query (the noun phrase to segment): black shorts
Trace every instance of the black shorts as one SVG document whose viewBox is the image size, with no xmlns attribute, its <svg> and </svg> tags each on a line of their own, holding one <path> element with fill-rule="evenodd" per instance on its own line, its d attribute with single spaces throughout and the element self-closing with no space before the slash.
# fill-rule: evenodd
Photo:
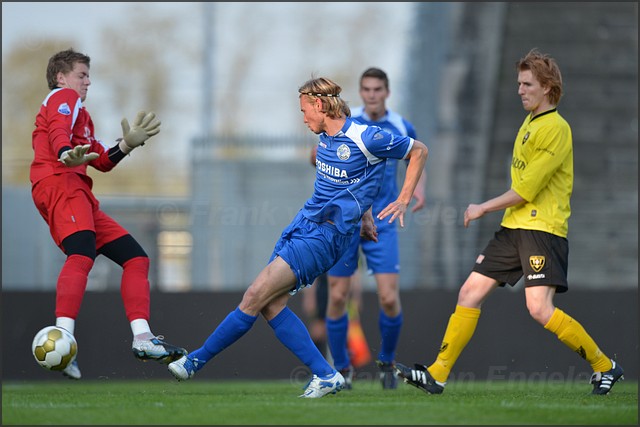
<svg viewBox="0 0 640 427">
<path fill-rule="evenodd" d="M 533 230 L 515 229 L 510 229 L 502 227 L 479 255 L 473 268 L 474 271 L 498 281 L 501 287 L 507 284 L 513 286 L 524 276 L 524 286 L 555 286 L 557 294 L 568 291 L 567 275 L 568 267 L 568 239 L 545 232 Z"/>
</svg>

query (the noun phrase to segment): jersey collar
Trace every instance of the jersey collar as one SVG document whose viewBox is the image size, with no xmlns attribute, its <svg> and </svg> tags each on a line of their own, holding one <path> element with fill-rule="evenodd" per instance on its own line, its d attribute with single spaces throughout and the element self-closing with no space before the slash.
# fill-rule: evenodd
<svg viewBox="0 0 640 427">
<path fill-rule="evenodd" d="M 548 110 L 535 116 L 530 119 L 530 123 L 531 122 L 536 119 L 546 115 L 557 111 L 557 108 L 552 108 L 554 109 Z"/>
</svg>

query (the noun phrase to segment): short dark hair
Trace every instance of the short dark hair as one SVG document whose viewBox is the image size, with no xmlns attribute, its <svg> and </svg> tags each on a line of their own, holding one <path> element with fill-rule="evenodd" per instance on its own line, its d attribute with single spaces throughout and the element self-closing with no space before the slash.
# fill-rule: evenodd
<svg viewBox="0 0 640 427">
<path fill-rule="evenodd" d="M 374 67 L 370 67 L 363 72 L 360 78 L 360 85 L 365 77 L 370 77 L 377 78 L 383 81 L 386 89 L 389 90 L 389 80 L 387 75 L 382 69 Z"/>
<path fill-rule="evenodd" d="M 68 49 L 54 54 L 49 60 L 46 73 L 47 82 L 50 90 L 56 89 L 58 87 L 57 76 L 59 72 L 66 74 L 72 71 L 75 63 L 82 63 L 90 67 L 90 57 L 84 54 L 74 51 L 72 47 Z"/>
</svg>

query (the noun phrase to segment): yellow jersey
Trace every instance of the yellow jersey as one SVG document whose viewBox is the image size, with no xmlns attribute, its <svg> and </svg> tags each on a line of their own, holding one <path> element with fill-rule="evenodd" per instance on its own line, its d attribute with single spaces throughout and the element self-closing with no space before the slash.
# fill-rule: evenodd
<svg viewBox="0 0 640 427">
<path fill-rule="evenodd" d="M 573 186 L 573 156 L 571 128 L 555 108 L 533 117 L 527 116 L 519 130 L 514 145 L 511 166 L 511 188 L 527 202 L 506 209 L 501 224 L 505 228 L 518 229 L 539 230 L 563 237 L 568 237 L 568 220 L 571 213 L 570 202 Z"/>
</svg>

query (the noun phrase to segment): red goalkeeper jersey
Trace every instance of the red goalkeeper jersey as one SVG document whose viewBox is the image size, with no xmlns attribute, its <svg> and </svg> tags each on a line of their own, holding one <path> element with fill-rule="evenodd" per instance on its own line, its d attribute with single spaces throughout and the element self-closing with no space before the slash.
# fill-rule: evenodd
<svg viewBox="0 0 640 427">
<path fill-rule="evenodd" d="M 30 179 L 32 186 L 44 178 L 53 175 L 67 173 L 74 173 L 83 175 L 86 181 L 93 183 L 86 173 L 88 164 L 103 172 L 110 170 L 118 163 L 109 158 L 108 149 L 94 136 L 94 126 L 90 115 L 82 103 L 80 97 L 75 90 L 67 88 L 58 88 L 49 93 L 43 102 L 36 117 L 35 126 L 32 136 L 32 145 L 34 152 L 34 158 L 30 170 Z M 90 152 L 100 153 L 100 157 L 88 163 L 74 167 L 68 167 L 59 161 L 60 154 L 63 148 L 91 144 Z"/>
</svg>

